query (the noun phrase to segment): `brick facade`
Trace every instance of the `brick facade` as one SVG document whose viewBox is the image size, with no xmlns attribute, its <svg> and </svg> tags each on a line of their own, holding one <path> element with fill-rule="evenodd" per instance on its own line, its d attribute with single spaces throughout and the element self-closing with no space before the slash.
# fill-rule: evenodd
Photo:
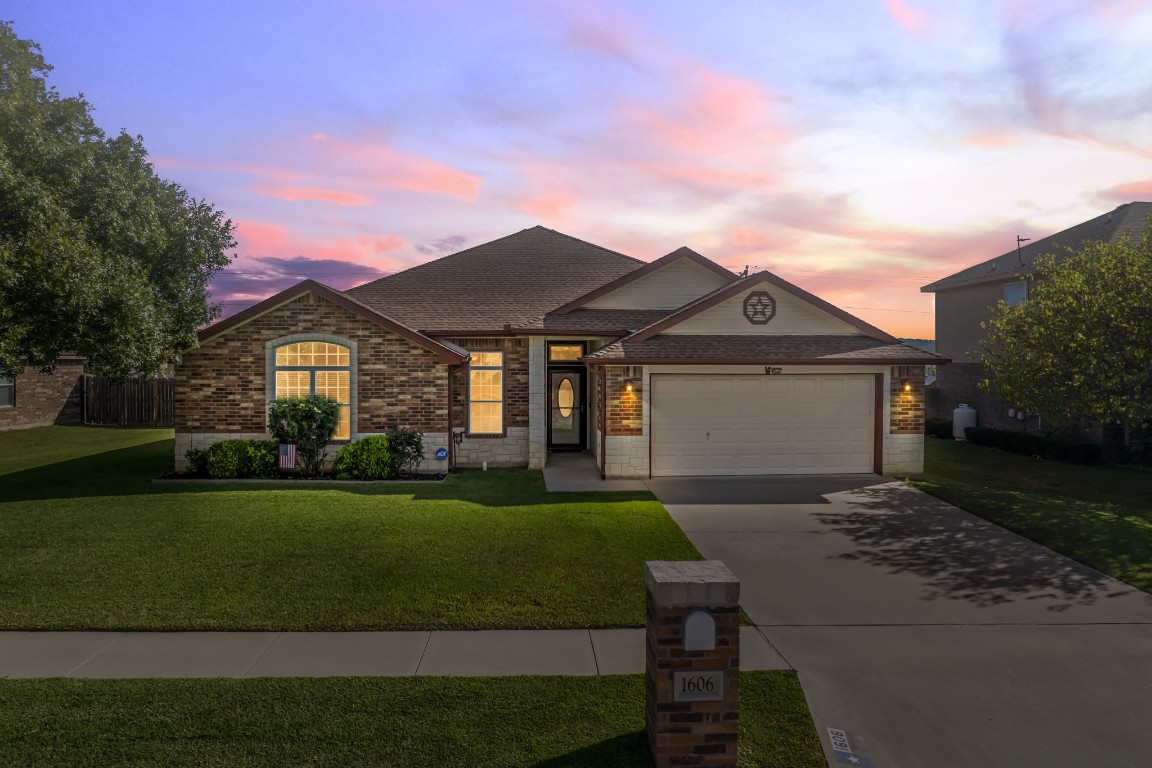
<svg viewBox="0 0 1152 768">
<path fill-rule="evenodd" d="M 265 346 L 268 342 L 292 335 L 317 334 L 345 339 L 356 344 L 356 411 L 353 433 L 379 433 L 394 425 L 427 433 L 446 433 L 448 415 L 447 390 L 448 366 L 439 362 L 435 354 L 324 299 L 308 294 L 239 326 L 182 355 L 174 373 L 175 427 L 177 433 L 264 433 L 268 394 Z"/>
<path fill-rule="evenodd" d="M 11 407 L 0 407 L 0 430 L 60 424 L 77 424 L 82 421 L 83 397 L 83 384 L 82 380 L 84 361 L 76 358 L 59 359 L 56 370 L 50 374 L 42 374 L 34 367 L 25 367 L 24 372 L 15 378 L 15 405 Z"/>
<path fill-rule="evenodd" d="M 643 434 L 643 397 L 641 388 L 643 372 L 642 367 L 616 366 L 605 366 L 605 385 L 606 390 L 605 417 L 608 436 L 638 436 Z M 633 391 L 628 391 L 627 384 L 629 380 L 633 382 Z"/>
<path fill-rule="evenodd" d="M 898 366 L 892 368 L 889 391 L 890 405 L 890 415 L 889 434 L 897 435 L 912 434 L 923 434 L 925 415 L 925 399 L 924 368 L 917 366 Z"/>
<path fill-rule="evenodd" d="M 512 428 L 527 428 L 529 424 L 529 341 L 527 337 L 510 338 L 474 338 L 448 339 L 449 342 L 470 351 L 502 351 L 504 355 L 504 430 Z M 457 367 L 452 371 L 453 411 L 453 427 L 468 428 L 468 369 L 466 365 Z"/>
</svg>

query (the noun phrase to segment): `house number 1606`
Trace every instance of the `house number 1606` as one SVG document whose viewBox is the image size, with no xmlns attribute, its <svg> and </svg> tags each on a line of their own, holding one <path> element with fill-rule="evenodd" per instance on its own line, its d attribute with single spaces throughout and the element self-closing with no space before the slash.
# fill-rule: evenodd
<svg viewBox="0 0 1152 768">
<path fill-rule="evenodd" d="M 724 699 L 724 672 L 720 670 L 678 670 L 673 672 L 673 701 L 719 701 Z"/>
</svg>

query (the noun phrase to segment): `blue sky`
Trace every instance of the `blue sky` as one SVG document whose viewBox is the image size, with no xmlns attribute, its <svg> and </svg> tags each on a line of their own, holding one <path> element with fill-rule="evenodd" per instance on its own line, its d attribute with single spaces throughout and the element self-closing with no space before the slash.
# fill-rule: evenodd
<svg viewBox="0 0 1152 768">
<path fill-rule="evenodd" d="M 931 336 L 932 304 L 918 286 L 1011 249 L 1017 236 L 1040 237 L 1134 200 L 1152 200 L 1152 2 L 1127 0 L 1015 0 L 955 3 L 920 0 L 830 0 L 809 4 L 777 2 L 384 2 L 378 0 L 199 2 L 8 0 L 4 13 L 20 36 L 36 40 L 55 69 L 50 80 L 65 96 L 84 92 L 101 127 L 142 135 L 159 173 L 215 204 L 238 224 L 237 260 L 213 287 L 230 312 L 308 276 L 341 288 L 539 223 L 649 261 L 685 244 L 727 266 L 768 269 L 896 334 Z"/>
</svg>

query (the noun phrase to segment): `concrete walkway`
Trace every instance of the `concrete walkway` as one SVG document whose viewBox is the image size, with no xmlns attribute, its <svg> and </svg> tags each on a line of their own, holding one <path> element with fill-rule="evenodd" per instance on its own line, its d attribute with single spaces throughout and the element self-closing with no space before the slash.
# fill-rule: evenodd
<svg viewBox="0 0 1152 768">
<path fill-rule="evenodd" d="M 829 739 L 829 728 L 845 731 L 855 752 L 866 755 L 874 768 L 1061 768 L 1147 766 L 1152 758 L 1145 735 L 1152 706 L 1152 596 L 912 488 L 873 475 L 799 478 L 652 480 L 649 485 L 705 558 L 723 560 L 742 580 L 742 608 L 799 674 L 830 764 L 841 765 Z"/>
<path fill-rule="evenodd" d="M 0 632 L 0 678 L 223 678 L 363 676 L 484 676 L 551 675 L 588 676 L 643 673 L 645 629 L 615 630 L 367 632 Z M 787 669 L 787 665 L 755 627 L 744 627 L 742 633 L 742 670 Z"/>
</svg>

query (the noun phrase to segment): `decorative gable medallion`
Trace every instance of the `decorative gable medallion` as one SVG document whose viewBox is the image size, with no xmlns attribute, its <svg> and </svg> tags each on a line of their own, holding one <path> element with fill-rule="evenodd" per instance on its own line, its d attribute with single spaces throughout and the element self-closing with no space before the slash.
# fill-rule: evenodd
<svg viewBox="0 0 1152 768">
<path fill-rule="evenodd" d="M 776 302 L 767 291 L 753 291 L 747 295 L 743 303 L 743 312 L 745 317 L 752 325 L 766 325 L 774 316 L 776 312 Z"/>
</svg>

